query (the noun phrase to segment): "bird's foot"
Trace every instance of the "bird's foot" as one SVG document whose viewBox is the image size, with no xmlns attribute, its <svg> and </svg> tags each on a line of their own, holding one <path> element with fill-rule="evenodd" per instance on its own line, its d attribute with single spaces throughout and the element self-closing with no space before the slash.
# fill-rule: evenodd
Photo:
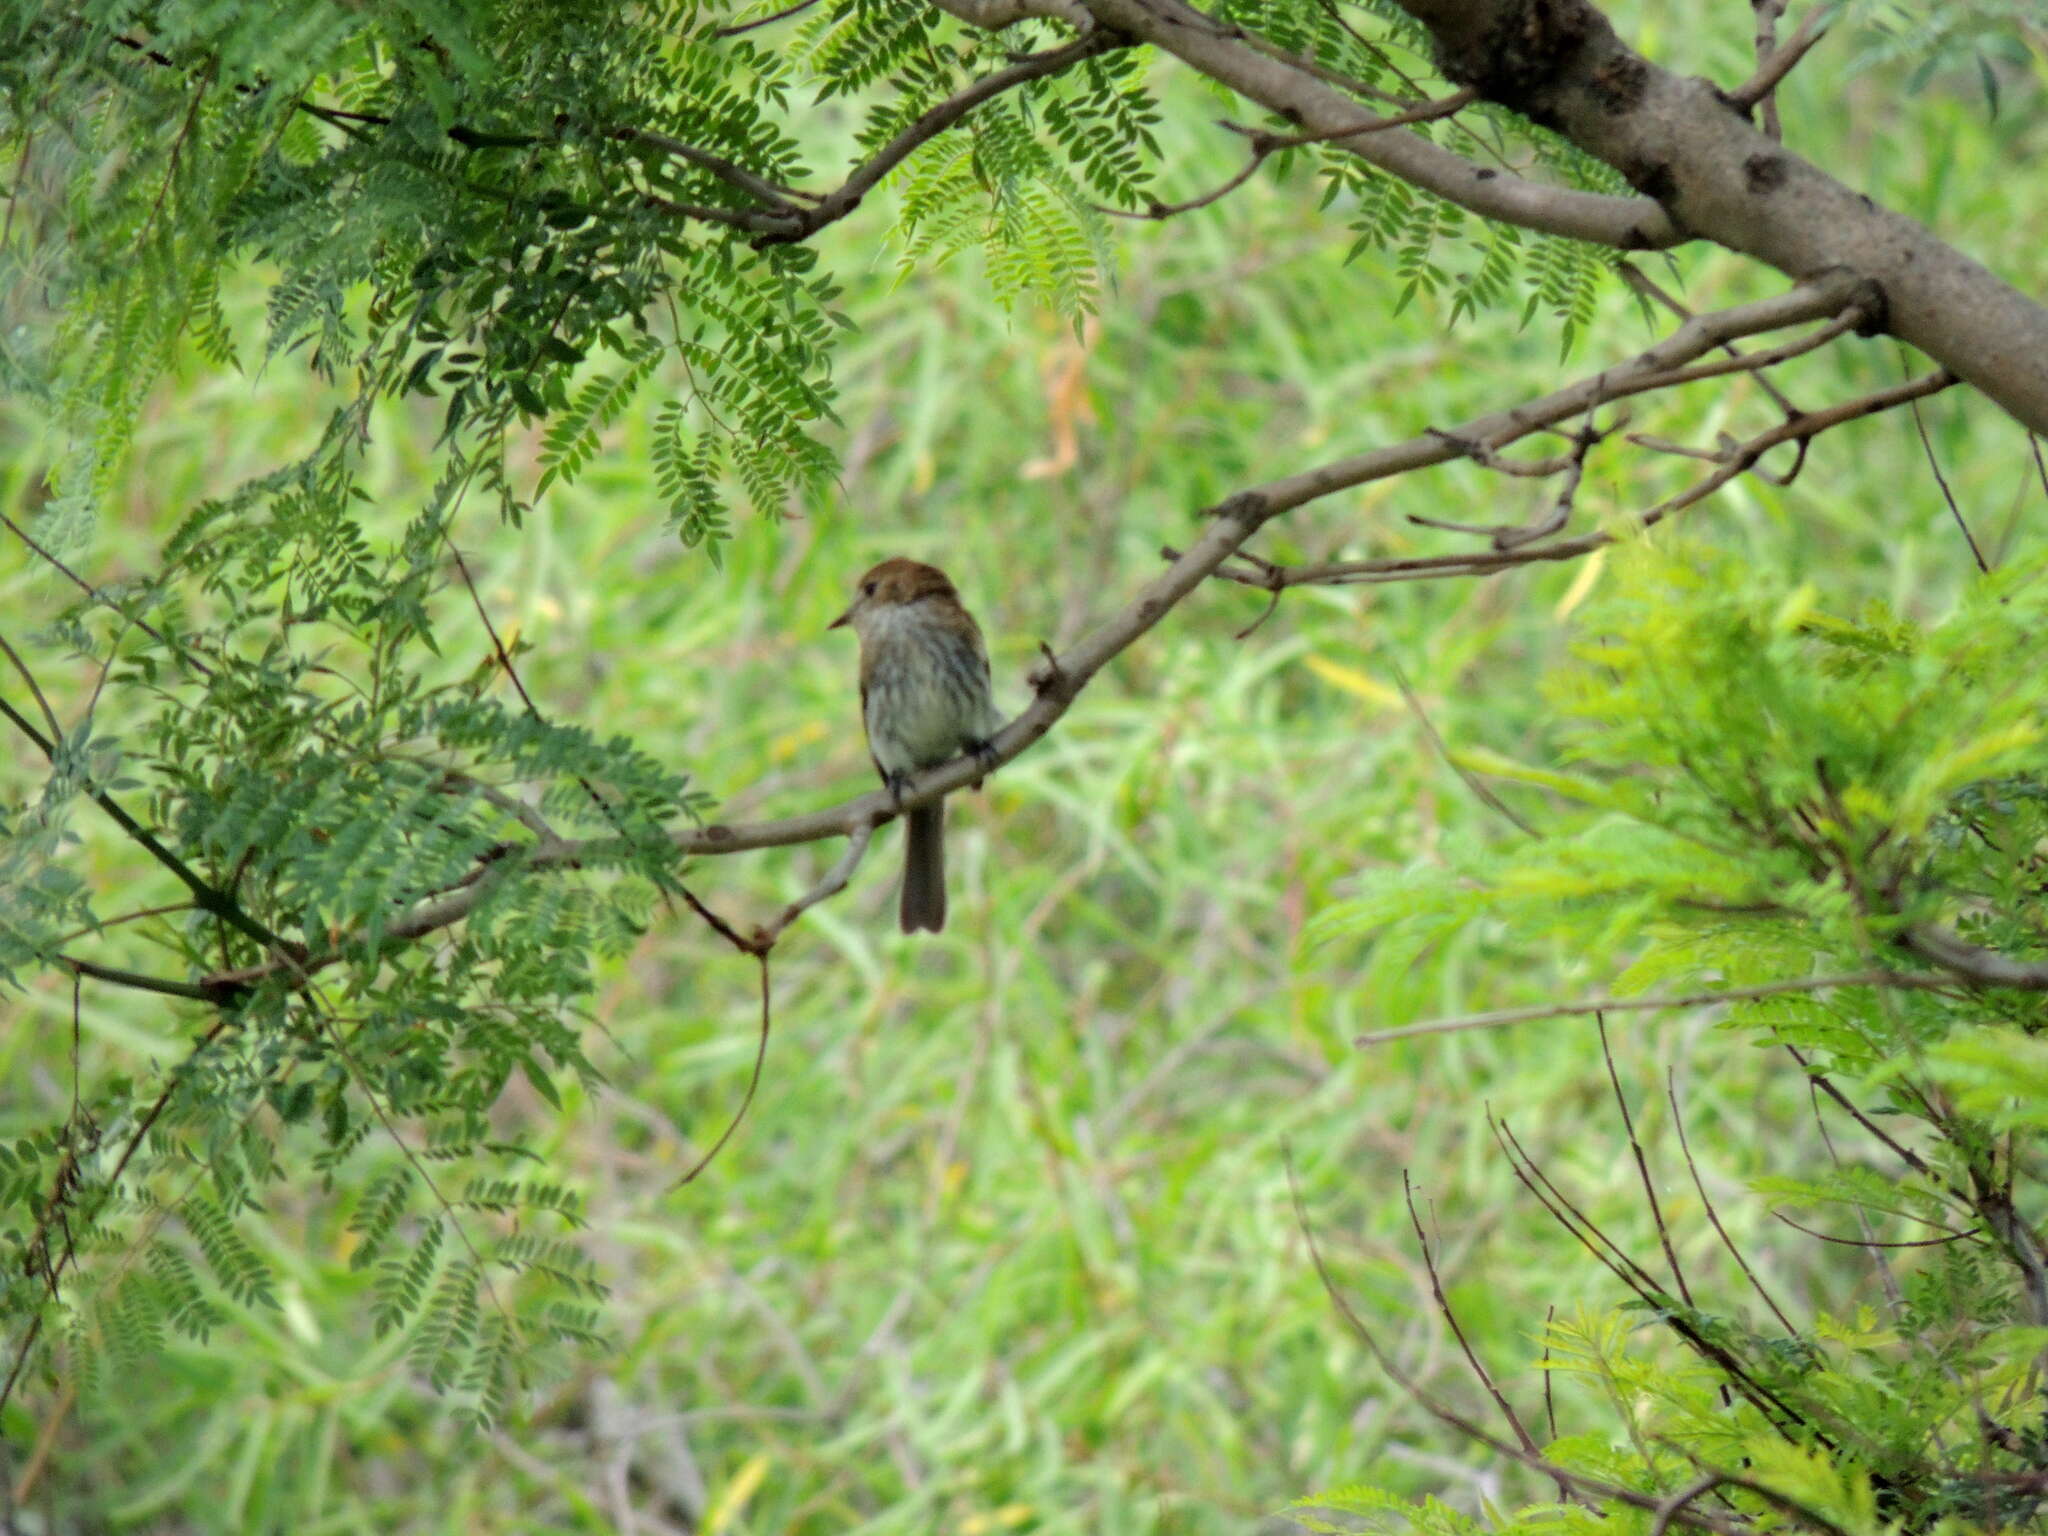
<svg viewBox="0 0 2048 1536">
<path fill-rule="evenodd" d="M 991 741 L 984 739 L 969 739 L 964 744 L 965 753 L 974 759 L 980 771 L 970 786 L 977 791 L 981 788 L 983 777 L 997 767 L 1000 761 L 1000 755 Z"/>
</svg>

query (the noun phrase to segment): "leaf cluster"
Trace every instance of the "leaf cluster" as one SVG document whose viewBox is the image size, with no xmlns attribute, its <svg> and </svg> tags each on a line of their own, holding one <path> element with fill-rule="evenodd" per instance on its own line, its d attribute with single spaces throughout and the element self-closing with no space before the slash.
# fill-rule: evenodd
<svg viewBox="0 0 2048 1536">
<path fill-rule="evenodd" d="M 2035 962 L 2048 946 L 2043 879 L 2044 572 L 2037 561 L 1988 575 L 1939 623 L 1913 622 L 1875 603 L 1850 616 L 1828 612 L 1814 587 L 1772 580 L 1700 549 L 1633 551 L 1552 689 L 1563 768 L 1533 768 L 1497 755 L 1463 754 L 1465 768 L 1522 788 L 1537 835 L 1517 845 L 1382 879 L 1314 924 L 1325 943 L 1366 936 L 1375 971 L 1424 967 L 1459 932 L 1486 930 L 1500 959 L 1555 946 L 1625 997 L 1812 982 L 1814 987 L 1727 1005 L 1728 1036 L 1782 1054 L 1811 1081 L 1833 1162 L 1753 1179 L 1749 1197 L 1783 1214 L 1800 1241 L 1838 1249 L 1838 1281 L 1788 1309 L 1729 1235 L 1700 1182 L 1702 1212 L 1737 1267 L 1711 1288 L 1679 1265 L 1646 1161 L 1643 1182 L 1664 1260 L 1626 1252 L 1503 1126 L 1500 1145 L 1526 1188 L 1632 1296 L 1620 1309 L 1562 1308 L 1541 1333 L 1542 1368 L 1585 1387 L 1575 1400 L 1606 1427 L 1554 1431 L 1530 1460 L 1573 1497 L 1499 1516 L 1491 1529 L 1806 1530 L 1852 1536 L 1902 1529 L 1994 1529 L 2039 1521 L 2048 1484 L 2040 1369 L 2048 1312 L 2040 1186 L 2042 995 L 1984 985 L 1923 956 L 1912 935 L 1935 925 L 2009 960 Z M 1346 1487 L 1305 1500 L 1314 1529 L 1479 1529 L 1459 1513 Z M 1844 1305 L 1853 1254 L 1874 1277 L 1884 1305 Z"/>
</svg>

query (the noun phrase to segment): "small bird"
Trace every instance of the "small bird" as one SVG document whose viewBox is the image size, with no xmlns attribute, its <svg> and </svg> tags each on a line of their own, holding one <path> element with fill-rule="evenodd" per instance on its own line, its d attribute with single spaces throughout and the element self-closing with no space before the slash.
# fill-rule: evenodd
<svg viewBox="0 0 2048 1536">
<path fill-rule="evenodd" d="M 860 679 L 864 726 L 875 766 L 898 804 L 910 775 L 968 751 L 991 767 L 995 756 L 988 740 L 1002 723 L 993 698 L 989 663 L 981 631 L 943 570 L 900 556 L 877 564 L 860 578 L 853 603 L 830 627 L 852 626 L 860 640 Z M 941 931 L 946 913 L 943 843 L 943 800 L 907 812 L 906 858 L 899 913 L 902 932 Z"/>
</svg>

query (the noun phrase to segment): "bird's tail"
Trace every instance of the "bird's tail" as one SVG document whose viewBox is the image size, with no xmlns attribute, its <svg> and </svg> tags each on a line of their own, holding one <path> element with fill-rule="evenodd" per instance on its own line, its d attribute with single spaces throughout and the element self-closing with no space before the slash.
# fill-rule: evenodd
<svg viewBox="0 0 2048 1536">
<path fill-rule="evenodd" d="M 946 908 L 943 837 L 944 804 L 942 800 L 911 809 L 906 816 L 906 855 L 900 905 L 900 926 L 905 934 L 925 929 L 936 933 L 944 927 Z"/>
</svg>

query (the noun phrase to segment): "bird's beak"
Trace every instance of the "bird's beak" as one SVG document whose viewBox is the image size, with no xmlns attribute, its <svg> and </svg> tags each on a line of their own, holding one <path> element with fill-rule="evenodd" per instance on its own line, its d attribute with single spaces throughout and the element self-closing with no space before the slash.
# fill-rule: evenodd
<svg viewBox="0 0 2048 1536">
<path fill-rule="evenodd" d="M 853 615 L 853 607 L 849 606 L 849 608 L 827 626 L 828 630 L 849 626 Z"/>
</svg>

